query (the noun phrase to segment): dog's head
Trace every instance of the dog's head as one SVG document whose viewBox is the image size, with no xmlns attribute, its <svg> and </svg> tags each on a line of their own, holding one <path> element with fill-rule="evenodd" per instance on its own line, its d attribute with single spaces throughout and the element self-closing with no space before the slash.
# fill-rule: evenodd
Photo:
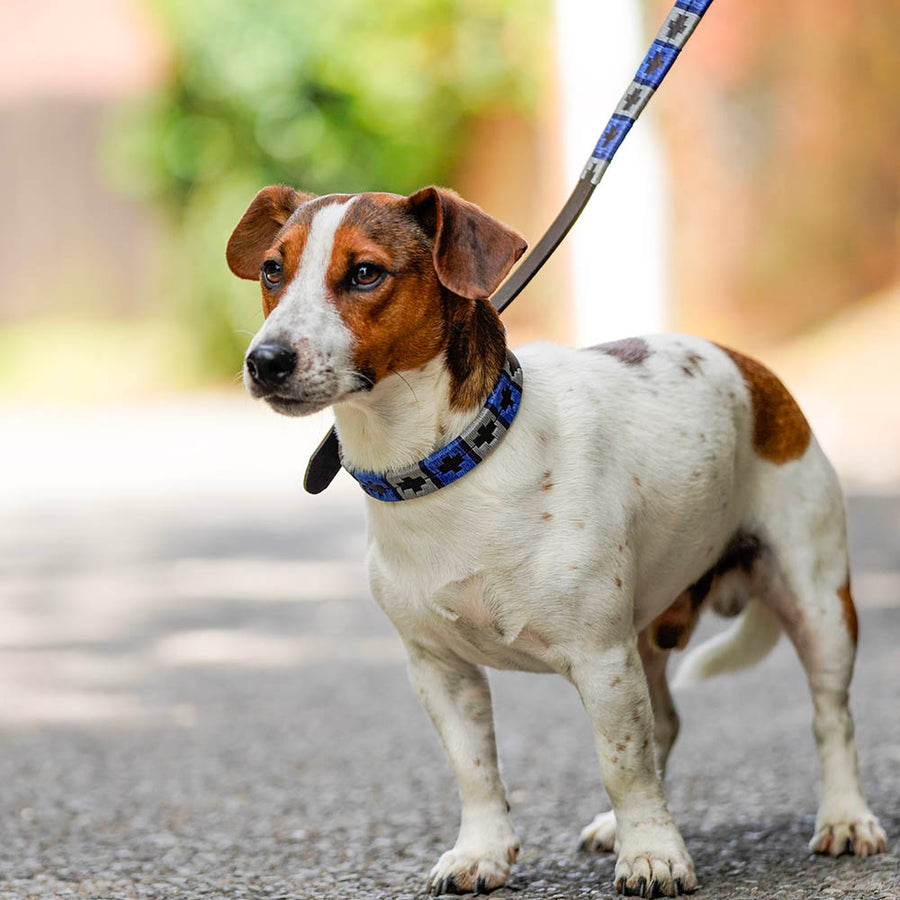
<svg viewBox="0 0 900 900">
<path fill-rule="evenodd" d="M 461 377 L 486 362 L 478 358 L 480 349 L 495 377 L 503 358 L 502 329 L 487 299 L 527 247 L 521 236 L 448 190 L 428 187 L 408 197 L 382 193 L 315 197 L 278 184 L 261 190 L 251 203 L 229 239 L 226 255 L 229 267 L 237 277 L 260 280 L 265 321 L 251 342 L 244 363 L 244 382 L 252 395 L 267 401 L 279 413 L 303 416 L 372 388 L 389 374 L 419 368 L 442 354 Z M 466 332 L 473 329 L 493 345 L 487 349 L 468 346 Z M 458 399 L 463 406 L 470 401 L 464 390 Z"/>
</svg>

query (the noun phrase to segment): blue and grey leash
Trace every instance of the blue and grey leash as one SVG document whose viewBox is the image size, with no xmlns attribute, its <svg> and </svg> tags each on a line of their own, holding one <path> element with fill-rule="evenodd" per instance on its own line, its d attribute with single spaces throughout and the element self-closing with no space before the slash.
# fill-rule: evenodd
<svg viewBox="0 0 900 900">
<path fill-rule="evenodd" d="M 632 81 L 609 120 L 583 170 L 578 182 L 563 208 L 540 240 L 513 273 L 490 299 L 498 312 L 502 312 L 528 284 L 563 240 L 582 211 L 629 131 L 662 81 L 713 0 L 677 0 L 658 32 Z M 319 494 L 330 484 L 341 468 L 339 442 L 333 427 L 311 457 L 304 479 L 306 491 Z"/>
<path fill-rule="evenodd" d="M 634 77 L 608 122 L 584 168 L 576 186 L 560 213 L 543 236 L 515 271 L 490 299 L 500 313 L 518 296 L 562 241 L 582 211 L 632 126 L 646 106 L 713 0 L 677 0 L 658 32 Z"/>
</svg>

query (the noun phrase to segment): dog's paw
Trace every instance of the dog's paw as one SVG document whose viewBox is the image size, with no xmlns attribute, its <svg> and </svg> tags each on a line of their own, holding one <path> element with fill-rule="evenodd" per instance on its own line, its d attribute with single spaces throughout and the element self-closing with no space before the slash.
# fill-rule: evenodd
<svg viewBox="0 0 900 900">
<path fill-rule="evenodd" d="M 635 835 L 631 841 L 622 842 L 615 869 L 615 887 L 619 893 L 644 897 L 676 896 L 696 890 L 697 884 L 692 861 L 677 830 L 672 826 L 652 836 L 652 840 L 647 840 L 651 835 Z"/>
<path fill-rule="evenodd" d="M 886 836 L 876 817 L 870 814 L 853 821 L 842 821 L 827 823 L 819 826 L 809 845 L 813 852 L 837 857 L 843 854 L 853 854 L 862 857 L 886 852 Z"/>
<path fill-rule="evenodd" d="M 579 850 L 594 852 L 602 851 L 611 853 L 614 849 L 616 834 L 616 820 L 614 811 L 610 810 L 599 814 L 581 831 L 578 846 Z"/>
<path fill-rule="evenodd" d="M 494 850 L 455 848 L 444 853 L 430 873 L 428 884 L 428 891 L 435 895 L 447 893 L 487 893 L 505 884 L 509 876 L 511 865 L 515 861 L 519 848 L 517 843 Z"/>
</svg>

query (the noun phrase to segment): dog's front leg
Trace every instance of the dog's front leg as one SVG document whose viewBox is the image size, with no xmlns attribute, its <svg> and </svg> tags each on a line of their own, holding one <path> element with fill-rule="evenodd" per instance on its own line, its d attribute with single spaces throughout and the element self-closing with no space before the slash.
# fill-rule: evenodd
<svg viewBox="0 0 900 900">
<path fill-rule="evenodd" d="M 429 887 L 433 893 L 474 891 L 485 892 L 505 884 L 518 851 L 518 841 L 509 819 L 504 787 L 499 774 L 490 691 L 485 675 L 479 668 L 449 655 L 437 657 L 417 648 L 410 648 L 409 671 L 411 682 L 437 729 L 458 783 L 462 808 L 460 829 L 455 846 L 442 856 L 430 874 Z"/>
<path fill-rule="evenodd" d="M 661 782 L 655 767 L 652 742 L 653 718 L 647 684 L 637 646 L 637 637 L 633 633 L 626 641 L 603 648 L 581 648 L 572 658 L 571 675 L 593 724 L 602 778 L 613 805 L 617 828 L 618 856 L 615 871 L 615 887 L 622 893 L 649 896 L 660 894 L 671 896 L 695 889 L 696 881 L 690 856 L 668 810 Z"/>
</svg>

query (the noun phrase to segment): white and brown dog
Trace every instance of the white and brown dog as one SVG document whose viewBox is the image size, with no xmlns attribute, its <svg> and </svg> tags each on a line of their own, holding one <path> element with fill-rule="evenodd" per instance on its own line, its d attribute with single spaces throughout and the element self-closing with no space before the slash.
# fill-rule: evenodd
<svg viewBox="0 0 900 900">
<path fill-rule="evenodd" d="M 482 666 L 561 674 L 577 688 L 594 728 L 602 778 L 614 807 L 582 831 L 583 846 L 616 850 L 615 884 L 624 893 L 676 895 L 697 886 L 691 859 L 668 809 L 660 778 L 679 725 L 664 671 L 670 650 L 685 646 L 702 607 L 740 616 L 728 636 L 688 658 L 687 670 L 699 676 L 752 664 L 770 650 L 784 629 L 796 647 L 810 684 L 824 789 L 811 848 L 819 853 L 868 855 L 884 851 L 885 835 L 862 797 L 848 696 L 858 625 L 850 590 L 843 504 L 838 481 L 795 401 L 775 376 L 754 360 L 693 336 L 634 338 L 580 351 L 538 343 L 517 350 L 525 380 L 517 415 L 488 457 L 444 488 L 399 503 L 366 498 L 371 590 L 407 645 L 411 680 L 439 733 L 459 785 L 463 809 L 458 840 L 431 871 L 431 891 L 488 891 L 505 883 L 519 848 L 498 769 L 490 693 Z M 451 192 L 430 187 L 408 197 L 379 193 L 315 197 L 276 185 L 258 193 L 229 239 L 227 261 L 235 275 L 261 281 L 265 322 L 249 345 L 244 380 L 251 394 L 285 415 L 303 415 L 333 406 L 344 466 L 352 472 L 393 473 L 415 465 L 459 436 L 483 412 L 508 357 L 503 327 L 488 299 L 526 247 L 523 238 Z"/>
</svg>

